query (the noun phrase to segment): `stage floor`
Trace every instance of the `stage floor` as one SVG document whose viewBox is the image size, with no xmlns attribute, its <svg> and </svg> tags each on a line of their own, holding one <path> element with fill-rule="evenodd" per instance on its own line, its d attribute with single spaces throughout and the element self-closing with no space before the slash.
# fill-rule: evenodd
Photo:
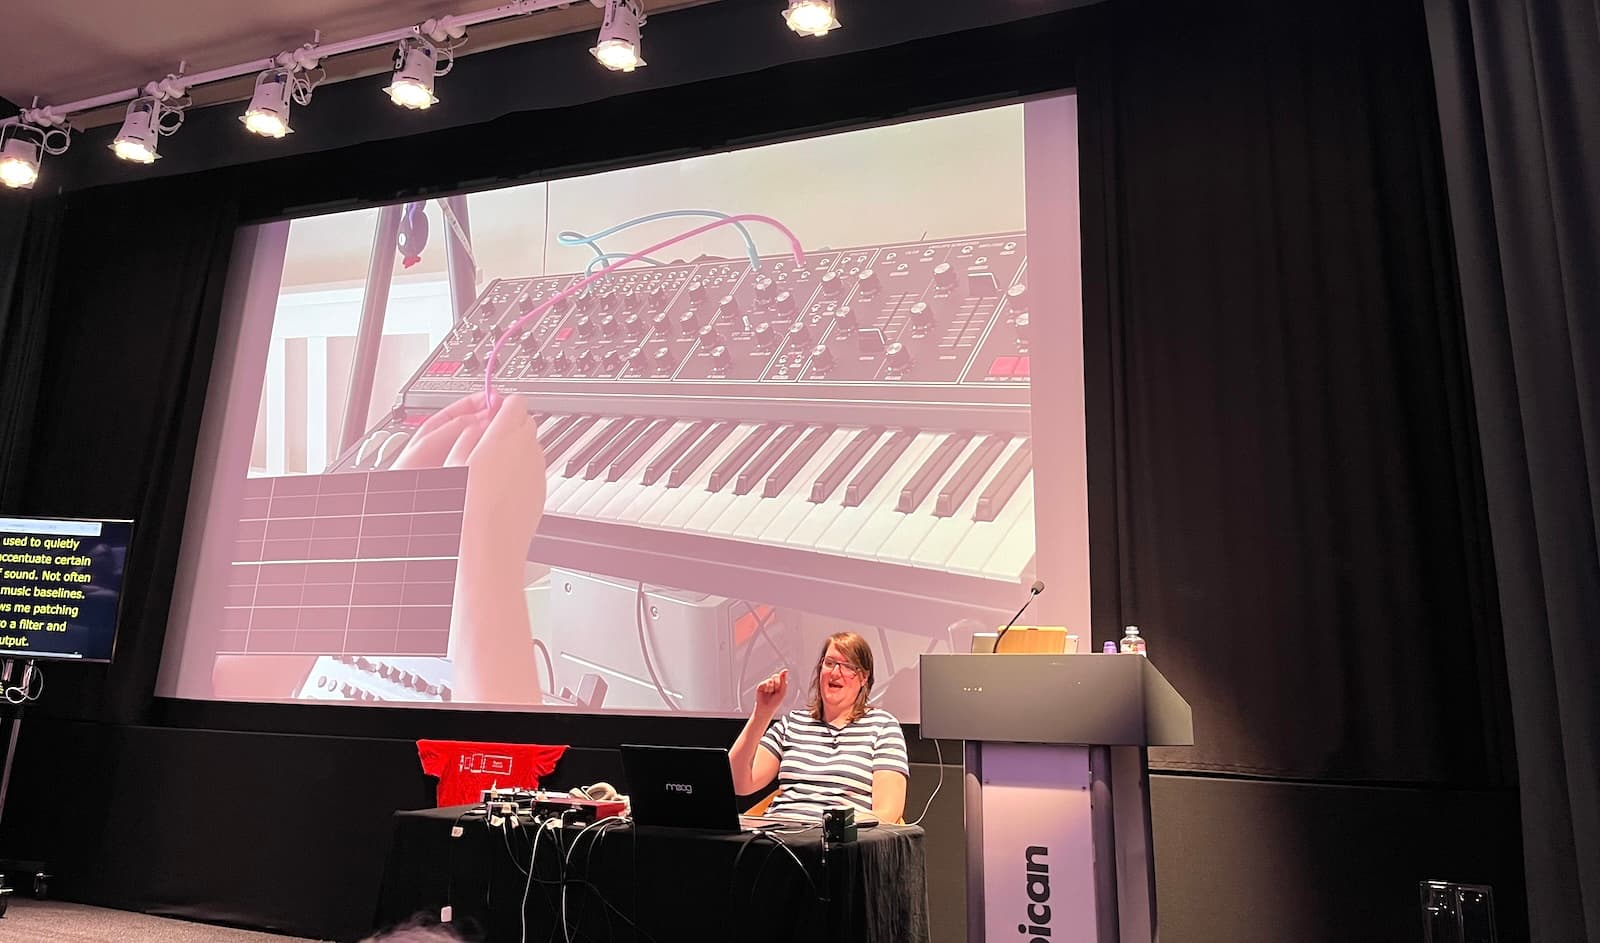
<svg viewBox="0 0 1600 943">
<path fill-rule="evenodd" d="M 297 943 L 314 943 L 303 938 L 230 928 L 51 900 L 42 901 L 14 895 L 5 916 L 0 919 L 0 939 L 8 943 L 103 943 L 112 939 L 122 943 Z"/>
</svg>

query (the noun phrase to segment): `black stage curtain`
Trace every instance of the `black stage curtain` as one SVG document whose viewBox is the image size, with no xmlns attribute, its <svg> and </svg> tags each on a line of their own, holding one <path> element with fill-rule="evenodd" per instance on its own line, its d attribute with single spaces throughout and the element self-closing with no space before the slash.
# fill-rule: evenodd
<svg viewBox="0 0 1600 943">
<path fill-rule="evenodd" d="M 19 283 L 20 294 L 48 292 L 48 305 L 36 299 L 12 308 L 32 345 L 25 351 L 6 348 L 4 356 L 37 375 L 36 401 L 6 378 L 4 409 L 25 418 L 10 445 L 22 442 L 26 465 L 14 487 L 18 460 L 8 460 L 6 511 L 23 514 L 133 518 L 136 526 L 126 574 L 115 662 L 112 666 L 59 666 L 49 670 L 52 694 L 42 705 L 47 712 L 115 722 L 136 722 L 148 712 L 159 662 L 184 516 L 192 458 L 210 370 L 223 282 L 237 220 L 237 201 L 230 173 L 215 173 L 198 180 L 164 180 L 61 196 L 56 231 L 31 233 L 22 257 L 28 274 Z"/>
<path fill-rule="evenodd" d="M 1156 662 L 1195 708 L 1193 749 L 1158 751 L 1157 765 L 1314 780 L 1505 785 L 1510 762 L 1492 568 L 1421 7 L 1382 0 L 1290 5 L 1252 0 L 1227 5 L 1125 0 L 1094 8 L 1098 21 L 1079 55 L 1091 498 L 1098 637 L 1141 624 Z"/>
<path fill-rule="evenodd" d="M 1592 0 L 1426 0 L 1478 421 L 1487 453 L 1485 480 L 1496 562 L 1517 753 L 1530 924 L 1534 941 L 1600 941 L 1600 665 L 1600 12 Z"/>
<path fill-rule="evenodd" d="M 0 216 L 0 512 L 18 512 L 17 500 L 27 473 L 29 451 L 39 384 L 59 231 L 61 203 L 56 199 L 8 195 L 8 205 Z"/>
</svg>

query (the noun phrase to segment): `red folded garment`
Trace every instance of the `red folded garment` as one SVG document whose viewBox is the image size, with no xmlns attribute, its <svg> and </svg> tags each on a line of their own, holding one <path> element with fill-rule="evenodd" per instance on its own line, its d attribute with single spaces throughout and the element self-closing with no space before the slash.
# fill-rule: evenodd
<svg viewBox="0 0 1600 943">
<path fill-rule="evenodd" d="M 479 802 L 482 790 L 490 788 L 537 788 L 541 778 L 552 771 L 566 750 L 566 746 L 431 740 L 418 740 L 417 746 L 424 773 L 438 778 L 437 805 L 441 807 Z"/>
</svg>

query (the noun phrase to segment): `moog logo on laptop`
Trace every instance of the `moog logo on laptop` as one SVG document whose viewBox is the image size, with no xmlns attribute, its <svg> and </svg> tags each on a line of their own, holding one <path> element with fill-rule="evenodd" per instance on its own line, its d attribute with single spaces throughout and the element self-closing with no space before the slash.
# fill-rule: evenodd
<svg viewBox="0 0 1600 943">
<path fill-rule="evenodd" d="M 739 831 L 738 812 L 727 751 L 719 748 L 636 745 L 624 745 L 620 748 L 624 771 L 632 798 L 632 814 L 637 825 L 687 828 L 732 832 Z"/>
</svg>

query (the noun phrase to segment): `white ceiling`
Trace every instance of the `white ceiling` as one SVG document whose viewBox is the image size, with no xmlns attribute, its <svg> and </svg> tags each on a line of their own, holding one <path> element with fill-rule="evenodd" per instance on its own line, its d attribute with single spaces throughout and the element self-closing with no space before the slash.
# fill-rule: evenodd
<svg viewBox="0 0 1600 943">
<path fill-rule="evenodd" d="M 185 0 L 6 0 L 3 18 L 8 41 L 0 73 L 0 95 L 26 108 L 37 95 L 41 104 L 61 104 L 133 87 L 174 72 L 183 59 L 190 74 L 261 58 L 309 42 L 315 29 L 326 43 L 402 27 L 434 17 L 496 6 L 495 0 Z M 472 29 L 462 54 L 564 33 L 598 28 L 600 11 L 587 0 L 578 0 L 569 6 Z M 380 50 L 327 62 L 330 80 L 375 73 L 388 67 L 388 51 Z M 196 105 L 247 97 L 250 81 L 195 91 Z M 651 0 L 646 7 L 654 13 L 714 0 Z M 73 119 L 82 128 L 110 119 L 104 113 Z M 110 113 L 120 120 L 120 107 Z"/>
</svg>

